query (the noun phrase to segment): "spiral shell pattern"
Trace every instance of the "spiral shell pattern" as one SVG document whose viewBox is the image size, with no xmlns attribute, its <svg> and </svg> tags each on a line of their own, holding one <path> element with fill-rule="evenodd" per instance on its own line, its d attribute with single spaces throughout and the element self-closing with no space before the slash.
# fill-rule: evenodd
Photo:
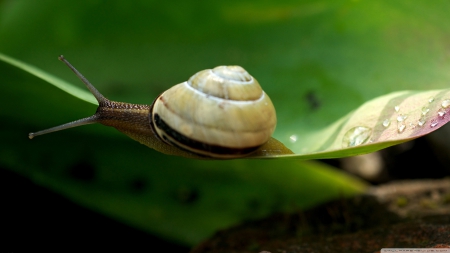
<svg viewBox="0 0 450 253">
<path fill-rule="evenodd" d="M 249 73 L 239 66 L 220 66 L 213 69 L 204 70 L 197 73 L 187 81 L 174 86 L 162 94 L 154 101 L 151 111 L 151 124 L 158 136 L 165 142 L 184 150 L 195 153 L 201 156 L 219 158 L 236 158 L 245 156 L 250 154 L 268 141 L 275 129 L 276 123 L 276 115 L 274 107 L 270 99 L 262 89 L 259 84 Z"/>
</svg>

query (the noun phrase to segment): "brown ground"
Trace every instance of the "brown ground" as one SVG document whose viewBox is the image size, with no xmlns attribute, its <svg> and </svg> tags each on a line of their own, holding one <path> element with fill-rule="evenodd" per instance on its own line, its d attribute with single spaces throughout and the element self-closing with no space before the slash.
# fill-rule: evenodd
<svg viewBox="0 0 450 253">
<path fill-rule="evenodd" d="M 217 233 L 211 238 L 193 249 L 190 253 L 218 252 L 237 253 L 264 252 L 278 253 L 323 252 L 378 252 L 383 248 L 397 248 L 401 247 L 416 248 L 450 248 L 450 178 L 439 180 L 402 181 L 371 188 L 365 195 L 331 202 L 308 210 L 285 214 L 276 214 L 262 220 L 250 222 Z"/>
</svg>

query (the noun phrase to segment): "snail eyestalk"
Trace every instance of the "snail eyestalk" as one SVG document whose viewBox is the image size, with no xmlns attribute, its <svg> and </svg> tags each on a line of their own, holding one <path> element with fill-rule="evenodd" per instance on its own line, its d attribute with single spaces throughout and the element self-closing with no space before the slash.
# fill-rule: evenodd
<svg viewBox="0 0 450 253">
<path fill-rule="evenodd" d="M 79 126 L 96 123 L 100 122 L 100 114 L 95 114 L 89 117 L 78 120 L 44 130 L 32 133 L 29 133 L 29 139 L 32 139 L 37 136 L 62 130 Z M 86 86 L 94 96 L 99 103 L 99 105 L 106 104 L 110 101 L 101 94 L 82 74 L 65 59 L 63 55 L 61 55 L 57 58 L 61 61 L 71 69 L 77 76 Z"/>
<path fill-rule="evenodd" d="M 74 67 L 65 59 L 63 55 L 61 55 L 57 58 L 61 61 L 71 69 L 76 75 L 86 86 L 94 96 L 99 103 L 100 105 L 100 103 L 108 101 L 108 99 L 103 96 L 84 76 Z"/>
<path fill-rule="evenodd" d="M 89 117 L 78 120 L 61 125 L 40 131 L 32 133 L 29 133 L 29 139 L 32 139 L 37 136 L 46 134 L 75 127 L 90 124 L 97 123 L 99 122 L 97 114 Z"/>
</svg>

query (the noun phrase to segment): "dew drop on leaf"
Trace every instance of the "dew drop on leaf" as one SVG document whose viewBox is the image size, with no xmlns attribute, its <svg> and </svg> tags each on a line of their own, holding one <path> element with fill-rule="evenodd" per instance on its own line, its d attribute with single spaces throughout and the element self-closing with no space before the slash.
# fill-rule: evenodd
<svg viewBox="0 0 450 253">
<path fill-rule="evenodd" d="M 434 127 L 438 125 L 440 123 L 435 119 L 431 121 L 430 126 L 431 127 L 433 128 Z"/>
<path fill-rule="evenodd" d="M 344 134 L 343 138 L 342 147 L 352 147 L 357 146 L 363 144 L 368 141 L 372 133 L 372 129 L 368 127 L 358 126 L 359 127 L 354 127 L 349 130 Z"/>
<path fill-rule="evenodd" d="M 394 107 L 394 109 L 397 113 L 400 109 L 400 108 L 398 105 Z"/>
<path fill-rule="evenodd" d="M 444 117 L 446 113 L 446 110 L 442 108 L 439 110 L 438 109 L 438 113 L 439 117 Z"/>
<path fill-rule="evenodd" d="M 389 120 L 391 119 L 385 119 L 382 124 L 384 127 L 388 127 L 389 126 L 391 121 Z"/>
<path fill-rule="evenodd" d="M 420 127 L 424 125 L 426 121 L 424 117 L 420 118 L 418 122 L 418 126 Z"/>
<path fill-rule="evenodd" d="M 400 122 L 404 121 L 407 117 L 407 115 L 401 114 L 397 117 L 397 121 Z"/>
<path fill-rule="evenodd" d="M 422 115 L 426 115 L 430 110 L 428 107 L 424 107 L 420 110 L 422 111 Z"/>
<path fill-rule="evenodd" d="M 450 106 L 450 99 L 446 99 L 442 101 L 441 106 L 444 108 L 446 108 Z"/>
<path fill-rule="evenodd" d="M 403 124 L 399 124 L 397 128 L 398 132 L 398 133 L 402 133 L 405 129 L 407 127 Z"/>
<path fill-rule="evenodd" d="M 434 97 L 430 97 L 428 100 L 429 103 L 432 103 L 434 101 Z"/>
<path fill-rule="evenodd" d="M 296 136 L 298 135 L 291 135 L 289 138 L 290 142 L 295 143 L 296 142 L 298 137 Z"/>
</svg>

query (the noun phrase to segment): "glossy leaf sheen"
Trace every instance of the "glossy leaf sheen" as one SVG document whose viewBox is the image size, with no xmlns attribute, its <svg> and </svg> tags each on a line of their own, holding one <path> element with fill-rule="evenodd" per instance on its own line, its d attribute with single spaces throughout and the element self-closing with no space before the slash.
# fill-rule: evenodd
<svg viewBox="0 0 450 253">
<path fill-rule="evenodd" d="M 34 66 L 25 63 L 1 53 L 0 54 L 0 60 L 10 64 L 23 70 L 43 80 L 44 80 L 58 88 L 84 101 L 94 104 L 98 105 L 98 103 L 92 94 L 85 90 L 73 85 L 42 70 Z"/>
<path fill-rule="evenodd" d="M 294 159 L 345 156 L 369 152 L 420 136 L 436 129 L 448 121 L 447 114 L 439 119 L 439 105 L 447 96 L 446 89 L 450 80 L 450 59 L 447 55 L 450 18 L 448 1 L 355 1 L 339 0 L 309 1 L 181 1 L 175 0 L 170 2 L 140 1 L 129 2 L 55 1 L 0 1 L 0 52 L 13 56 L 29 65 L 33 65 L 73 83 L 83 93 L 88 94 L 84 87 L 55 57 L 64 54 L 100 91 L 113 100 L 149 104 L 159 94 L 173 85 L 184 81 L 199 70 L 226 64 L 242 65 L 256 78 L 271 98 L 277 110 L 278 124 L 274 136 L 297 154 Z M 319 163 L 280 159 L 270 161 L 248 160 L 204 162 L 162 155 L 132 141 L 112 129 L 99 126 L 89 126 L 50 135 L 31 141 L 27 139 L 28 132 L 88 116 L 95 108 L 49 86 L 40 80 L 23 75 L 2 63 L 0 69 L 2 80 L 0 99 L 1 129 L 0 164 L 91 208 L 170 239 L 190 244 L 196 243 L 218 229 L 277 210 L 287 210 L 290 202 L 294 207 L 304 207 L 339 196 L 338 192 L 355 193 L 365 188 L 360 183 Z M 371 128 L 370 135 L 352 141 L 363 145 L 343 149 L 342 140 L 351 129 L 367 134 L 366 128 Z M 413 127 L 428 95 L 435 97 L 422 127 Z M 405 128 L 398 134 L 397 117 L 407 113 Z M 95 173 L 82 176 L 72 172 L 78 168 L 93 168 Z M 47 74 L 43 74 L 49 82 L 56 82 Z M 403 90 L 419 90 L 423 92 L 397 92 Z M 389 123 L 387 128 L 382 125 L 387 119 Z M 399 104 L 399 113 L 394 109 Z"/>
</svg>

